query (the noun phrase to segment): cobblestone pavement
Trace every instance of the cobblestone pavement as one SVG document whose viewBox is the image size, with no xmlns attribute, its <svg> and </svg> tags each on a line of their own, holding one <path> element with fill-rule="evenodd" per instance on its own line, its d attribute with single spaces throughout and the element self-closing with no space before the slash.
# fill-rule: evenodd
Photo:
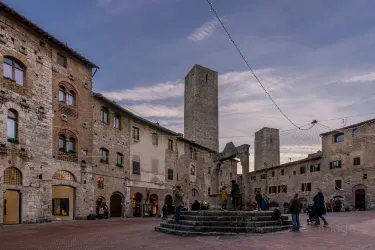
<svg viewBox="0 0 375 250">
<path fill-rule="evenodd" d="M 278 250 L 283 249 L 293 250 L 298 249 L 338 249 L 342 250 L 351 249 L 359 250 L 364 249 L 371 250 L 375 249 L 375 212 L 366 212 L 329 213 L 326 217 L 330 224 L 328 228 L 306 225 L 306 215 L 301 215 L 301 222 L 303 227 L 300 232 L 285 232 L 256 236 L 220 237 L 180 237 L 155 232 L 154 227 L 161 221 L 157 219 L 114 219 L 95 221 L 56 222 L 47 224 L 31 225 L 5 226 L 0 229 L 0 249 L 94 249 L 185 249 L 211 249 L 255 249 L 259 250 L 266 249 Z"/>
</svg>

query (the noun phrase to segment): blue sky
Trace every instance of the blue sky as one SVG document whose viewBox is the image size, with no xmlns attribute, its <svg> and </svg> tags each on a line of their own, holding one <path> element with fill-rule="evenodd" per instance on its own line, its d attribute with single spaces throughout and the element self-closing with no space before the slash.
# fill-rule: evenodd
<svg viewBox="0 0 375 250">
<path fill-rule="evenodd" d="M 221 148 L 232 139 L 235 144 L 249 143 L 253 148 L 254 132 L 265 126 L 286 130 L 293 128 L 278 112 L 262 91 L 236 52 L 220 25 L 215 21 L 214 16 L 205 0 L 67 0 L 63 1 L 29 0 L 5 0 L 6 3 L 97 64 L 101 67 L 94 79 L 95 91 L 103 92 L 110 98 L 139 114 L 179 132 L 183 132 L 183 77 L 196 62 L 220 72 L 220 140 Z M 374 50 L 375 44 L 375 2 L 370 0 L 288 1 L 212 0 L 213 5 L 261 80 L 284 111 L 297 123 L 303 125 L 314 119 L 322 120 L 368 113 L 373 112 L 374 98 L 363 99 L 375 92 Z M 325 130 L 321 127 L 315 127 L 310 133 L 297 131 L 282 136 L 282 161 L 301 157 L 319 148 L 319 133 Z M 348 118 L 344 121 L 346 125 L 374 117 L 373 115 Z M 341 127 L 343 120 L 321 122 L 330 127 Z M 303 149 L 300 143 L 306 143 L 307 150 Z"/>
</svg>

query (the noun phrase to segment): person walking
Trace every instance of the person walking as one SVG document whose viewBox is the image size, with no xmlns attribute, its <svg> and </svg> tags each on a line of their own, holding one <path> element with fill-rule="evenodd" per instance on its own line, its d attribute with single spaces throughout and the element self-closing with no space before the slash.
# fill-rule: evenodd
<svg viewBox="0 0 375 250">
<path fill-rule="evenodd" d="M 221 190 L 221 193 L 222 207 L 223 210 L 226 210 L 227 206 L 228 194 L 226 190 L 226 187 L 225 184 Z"/>
<path fill-rule="evenodd" d="M 178 185 L 173 189 L 174 200 L 175 212 L 175 221 L 179 221 L 180 219 L 181 209 L 183 205 L 183 199 L 182 201 L 183 195 L 183 191 L 182 193 L 181 187 L 182 186 Z"/>
<path fill-rule="evenodd" d="M 258 190 L 255 197 L 256 203 L 257 203 L 258 211 L 260 211 L 261 207 L 261 203 L 263 199 L 262 195 L 261 195 L 259 190 Z"/>
<path fill-rule="evenodd" d="M 168 208 L 166 203 L 162 208 L 162 220 L 167 220 L 168 216 Z"/>
<path fill-rule="evenodd" d="M 238 184 L 237 184 L 235 180 L 232 180 L 232 186 L 231 193 L 233 208 L 234 210 L 238 210 L 237 209 L 239 205 L 239 202 L 241 195 L 240 189 Z"/>
<path fill-rule="evenodd" d="M 326 219 L 322 216 L 326 214 L 326 210 L 325 205 L 324 198 L 323 194 L 319 191 L 313 200 L 314 202 L 314 213 L 316 216 L 316 220 L 315 224 L 316 226 L 320 225 L 320 218 L 323 220 L 325 228 L 327 226 L 328 226 Z"/>
<path fill-rule="evenodd" d="M 292 218 L 292 230 L 290 231 L 299 231 L 300 226 L 299 215 L 301 210 L 301 206 L 300 201 L 298 198 L 298 194 L 296 193 L 290 203 L 289 211 L 290 211 Z"/>
</svg>

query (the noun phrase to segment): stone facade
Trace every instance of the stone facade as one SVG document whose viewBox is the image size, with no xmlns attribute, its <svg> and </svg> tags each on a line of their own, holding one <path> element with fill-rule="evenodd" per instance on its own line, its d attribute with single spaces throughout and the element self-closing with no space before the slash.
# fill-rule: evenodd
<svg viewBox="0 0 375 250">
<path fill-rule="evenodd" d="M 219 136 L 218 113 L 218 73 L 212 70 L 196 64 L 185 77 L 184 128 L 185 138 L 217 152 L 219 151 Z"/>
<path fill-rule="evenodd" d="M 267 168 L 274 166 L 280 165 L 280 145 L 279 130 L 272 128 L 263 128 L 255 133 L 254 154 L 254 170 L 259 170 Z"/>
<path fill-rule="evenodd" d="M 345 206 L 355 209 L 366 209 L 371 210 L 375 208 L 374 191 L 375 172 L 373 165 L 375 161 L 374 156 L 374 146 L 375 120 L 370 120 L 334 131 L 332 131 L 322 134 L 322 152 L 311 154 L 306 158 L 301 160 L 280 165 L 265 169 L 255 171 L 248 174 L 248 187 L 251 191 L 250 196 L 251 201 L 255 201 L 255 194 L 256 190 L 260 190 L 263 196 L 269 197 L 271 202 L 276 202 L 281 206 L 285 203 L 289 202 L 295 193 L 299 193 L 299 196 L 307 203 L 311 203 L 314 196 L 319 190 L 322 191 L 328 201 L 333 198 L 339 197 L 345 200 Z"/>
</svg>

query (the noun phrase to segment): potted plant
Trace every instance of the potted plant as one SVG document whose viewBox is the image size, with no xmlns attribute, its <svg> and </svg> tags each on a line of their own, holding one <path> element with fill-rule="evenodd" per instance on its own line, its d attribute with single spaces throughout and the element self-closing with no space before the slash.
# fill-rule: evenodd
<svg viewBox="0 0 375 250">
<path fill-rule="evenodd" d="M 96 215 L 94 214 L 90 214 L 87 216 L 87 220 L 96 220 Z"/>
<path fill-rule="evenodd" d="M 19 144 L 19 140 L 16 138 L 8 138 L 8 142 L 12 143 Z"/>
</svg>

